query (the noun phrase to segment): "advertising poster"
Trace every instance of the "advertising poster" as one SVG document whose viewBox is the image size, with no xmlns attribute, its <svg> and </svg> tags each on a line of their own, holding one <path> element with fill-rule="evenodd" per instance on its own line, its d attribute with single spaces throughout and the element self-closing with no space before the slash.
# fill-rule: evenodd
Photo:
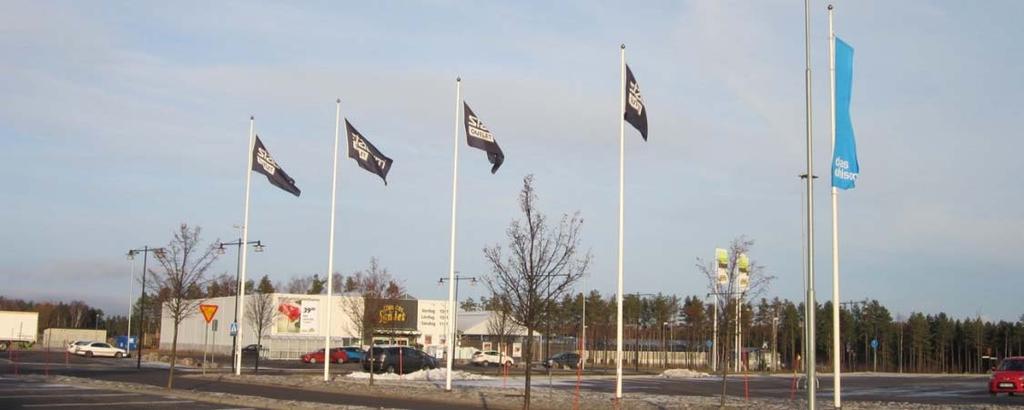
<svg viewBox="0 0 1024 410">
<path fill-rule="evenodd" d="M 522 357 L 522 343 L 518 342 L 514 342 L 512 345 L 513 349 L 512 350 L 512 357 L 514 358 L 518 358 Z"/>
<path fill-rule="evenodd" d="M 364 304 L 364 311 L 367 319 L 377 330 L 399 330 L 410 331 L 417 330 L 418 306 L 417 300 L 396 300 L 374 299 L 365 299 Z"/>
<path fill-rule="evenodd" d="M 303 334 L 307 335 L 312 334 L 317 334 L 318 330 L 319 304 L 317 299 L 313 299 L 290 297 L 279 297 L 277 301 L 277 316 L 275 319 L 275 324 L 272 328 L 274 334 Z"/>
</svg>

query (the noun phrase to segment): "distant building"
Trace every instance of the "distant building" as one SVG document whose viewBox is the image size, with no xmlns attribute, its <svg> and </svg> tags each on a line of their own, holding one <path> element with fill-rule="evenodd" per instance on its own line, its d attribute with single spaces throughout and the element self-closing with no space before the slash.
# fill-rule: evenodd
<svg viewBox="0 0 1024 410">
<path fill-rule="evenodd" d="M 323 348 L 325 335 L 330 328 L 331 346 L 365 345 L 364 340 L 376 344 L 395 344 L 416 346 L 435 354 L 443 351 L 447 339 L 445 335 L 449 322 L 447 301 L 407 299 L 394 301 L 367 300 L 355 294 L 332 295 L 330 299 L 325 295 L 275 293 L 271 295 L 275 315 L 272 326 L 264 332 L 261 343 L 269 358 L 296 358 L 305 353 Z M 235 312 L 235 296 L 206 299 L 201 303 L 219 306 L 212 322 L 209 327 L 199 311 L 183 320 L 178 329 L 178 349 L 200 351 L 207 344 L 213 353 L 230 355 L 232 343 L 230 331 Z M 160 349 L 171 349 L 174 322 L 164 308 L 161 319 Z M 241 330 L 238 343 L 242 346 L 257 343 L 256 331 L 248 320 L 240 319 Z M 376 321 L 374 334 L 362 339 L 359 326 L 353 316 L 359 313 L 358 308 L 370 319 Z M 246 302 L 254 296 L 246 295 Z"/>
</svg>

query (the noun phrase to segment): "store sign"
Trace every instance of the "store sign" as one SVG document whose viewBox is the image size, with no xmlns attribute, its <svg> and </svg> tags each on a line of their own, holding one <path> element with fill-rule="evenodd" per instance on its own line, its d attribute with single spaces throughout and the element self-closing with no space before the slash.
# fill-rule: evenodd
<svg viewBox="0 0 1024 410">
<path fill-rule="evenodd" d="M 374 299 L 365 299 L 364 311 L 366 312 L 367 320 L 372 322 L 376 328 L 381 329 L 408 330 L 417 330 L 418 300 L 396 300 Z"/>
</svg>

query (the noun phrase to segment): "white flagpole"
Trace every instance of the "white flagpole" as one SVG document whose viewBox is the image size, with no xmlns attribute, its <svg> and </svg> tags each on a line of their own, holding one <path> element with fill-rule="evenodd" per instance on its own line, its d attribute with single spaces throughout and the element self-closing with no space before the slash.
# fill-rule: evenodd
<svg viewBox="0 0 1024 410">
<path fill-rule="evenodd" d="M 619 209 L 618 244 L 617 283 L 616 301 L 617 305 L 616 354 L 616 373 L 615 398 L 621 405 L 622 391 L 622 369 L 623 319 L 623 243 L 624 207 L 624 117 L 626 77 L 625 68 L 625 45 L 621 43 L 620 48 L 620 103 L 617 110 L 620 124 L 620 148 L 619 169 L 620 173 L 619 184 Z"/>
<path fill-rule="evenodd" d="M 239 303 L 235 306 L 239 323 L 237 323 L 237 334 L 238 342 L 235 347 L 235 375 L 240 375 L 241 371 L 241 350 L 243 343 L 244 334 L 241 329 L 244 321 L 245 289 L 246 273 L 248 225 L 249 213 L 250 191 L 252 160 L 252 153 L 255 140 L 254 127 L 254 117 L 250 116 L 250 121 L 249 140 L 247 152 L 247 165 L 245 171 L 245 190 L 244 211 L 240 252 L 240 271 L 239 286 L 240 294 L 238 299 Z M 257 355 L 261 353 L 257 348 Z"/>
<path fill-rule="evenodd" d="M 336 195 L 338 156 L 339 139 L 340 117 L 340 98 L 336 100 L 336 124 L 334 138 L 332 177 L 329 237 L 327 275 L 327 322 L 324 343 L 324 381 L 329 381 L 330 350 L 331 322 L 331 312 L 333 309 L 332 297 L 333 283 L 333 272 L 334 252 Z"/>
<path fill-rule="evenodd" d="M 837 190 L 835 186 L 831 186 L 832 235 L 832 326 L 833 340 L 832 355 L 834 395 L 834 408 L 841 408 L 841 364 L 842 350 L 840 346 L 840 310 L 838 232 L 838 218 L 837 214 L 838 204 Z M 833 29 L 833 4 L 828 5 L 829 43 L 829 57 L 831 108 L 831 152 L 834 152 L 835 140 L 835 93 L 835 37 Z"/>
<path fill-rule="evenodd" d="M 816 308 L 816 302 L 814 286 L 814 244 L 813 169 L 813 149 L 811 87 L 810 48 L 810 29 L 809 0 L 805 0 L 805 85 L 806 135 L 806 172 L 807 176 L 806 183 L 807 253 L 807 270 L 805 304 L 805 360 L 808 385 L 807 392 L 807 401 L 809 410 L 814 410 L 816 406 L 816 391 L 818 387 L 815 368 L 816 362 L 815 316 Z"/>
<path fill-rule="evenodd" d="M 455 288 L 456 284 L 455 275 L 455 255 L 456 221 L 457 187 L 459 140 L 459 116 L 461 97 L 461 77 L 456 79 L 455 127 L 454 138 L 452 200 L 450 247 L 449 284 L 448 316 L 449 320 L 447 339 L 447 347 L 446 374 L 445 391 L 450 392 L 452 388 L 452 372 L 456 327 L 456 313 Z"/>
</svg>

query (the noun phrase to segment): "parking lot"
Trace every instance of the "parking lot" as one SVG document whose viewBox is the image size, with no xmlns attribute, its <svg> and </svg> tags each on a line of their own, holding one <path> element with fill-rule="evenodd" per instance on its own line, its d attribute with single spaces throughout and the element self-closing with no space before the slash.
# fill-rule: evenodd
<svg viewBox="0 0 1024 410">
<path fill-rule="evenodd" d="M 118 408 L 173 409 L 181 408 L 200 409 L 218 409 L 226 406 L 221 405 L 136 392 L 124 392 L 47 382 L 43 380 L 34 378 L 0 376 L 0 408 L 7 409 L 55 408 L 96 409 Z"/>
</svg>

